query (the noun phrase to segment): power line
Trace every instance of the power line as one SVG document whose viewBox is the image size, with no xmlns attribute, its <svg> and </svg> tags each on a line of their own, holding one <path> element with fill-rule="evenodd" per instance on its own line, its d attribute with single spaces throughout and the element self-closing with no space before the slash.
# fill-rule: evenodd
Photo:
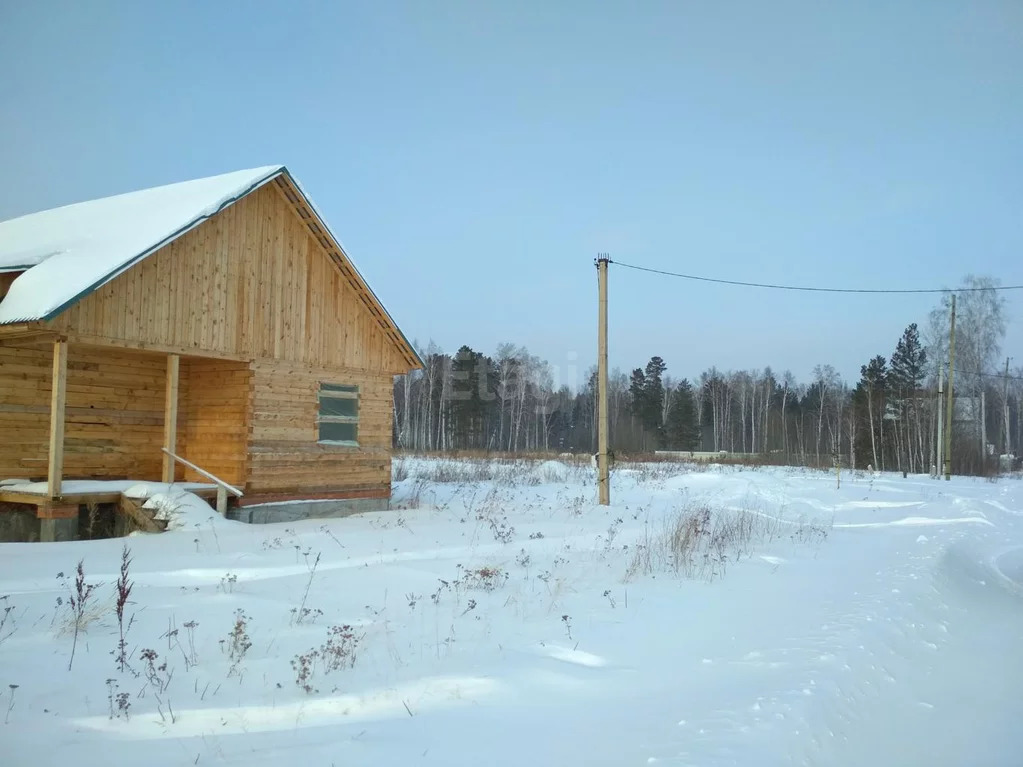
<svg viewBox="0 0 1023 767">
<path fill-rule="evenodd" d="M 978 372 L 974 371 L 966 371 L 957 368 L 954 372 L 958 375 L 986 377 L 1002 380 L 1009 379 L 1007 380 L 1023 381 L 1023 376 L 1011 375 L 1007 376 L 1001 373 Z"/>
<path fill-rule="evenodd" d="M 785 285 L 721 279 L 685 274 L 640 266 L 612 260 L 610 263 L 629 269 L 696 281 L 737 286 L 793 291 L 829 293 L 864 294 L 932 294 L 972 292 L 991 290 L 1023 290 L 1023 285 L 980 287 L 949 289 L 873 289 L 835 288 Z"/>
</svg>

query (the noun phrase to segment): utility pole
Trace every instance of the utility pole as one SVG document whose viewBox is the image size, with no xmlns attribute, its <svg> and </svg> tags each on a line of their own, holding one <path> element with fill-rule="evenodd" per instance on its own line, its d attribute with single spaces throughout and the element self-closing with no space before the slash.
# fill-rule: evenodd
<svg viewBox="0 0 1023 767">
<path fill-rule="evenodd" d="M 1003 442 L 1003 451 L 1005 455 L 1009 455 L 1011 451 L 1010 414 L 1008 401 L 1009 369 L 1010 358 L 1007 357 L 1006 361 L 1004 379 L 1003 402 L 1003 429 L 1004 433 Z"/>
<path fill-rule="evenodd" d="M 608 386 L 607 304 L 608 288 L 607 284 L 609 255 L 600 253 L 595 261 L 598 273 L 598 291 L 599 295 L 598 308 L 598 446 L 597 463 L 599 498 L 599 505 L 610 505 L 610 490 L 608 456 L 609 429 L 607 392 Z"/>
<path fill-rule="evenodd" d="M 980 398 L 980 415 L 981 447 L 981 459 L 982 475 L 986 476 L 988 452 L 987 443 L 986 418 L 986 391 L 981 387 Z"/>
<path fill-rule="evenodd" d="M 954 292 L 951 297 L 951 311 L 949 353 L 949 371 L 945 430 L 945 453 L 944 457 L 945 463 L 945 478 L 948 482 L 951 477 L 951 440 L 953 425 L 954 379 L 955 339 L 955 317 L 956 297 Z"/>
<path fill-rule="evenodd" d="M 939 365 L 938 374 L 937 435 L 935 473 L 935 478 L 940 478 L 943 465 L 943 413 L 942 408 L 943 404 L 943 367 Z"/>
</svg>

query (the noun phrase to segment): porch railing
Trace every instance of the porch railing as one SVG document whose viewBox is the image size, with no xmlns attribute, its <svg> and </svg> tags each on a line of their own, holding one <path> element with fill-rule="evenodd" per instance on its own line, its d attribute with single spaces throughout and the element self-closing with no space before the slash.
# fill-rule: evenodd
<svg viewBox="0 0 1023 767">
<path fill-rule="evenodd" d="M 237 488 L 224 481 L 207 471 L 163 447 L 162 452 L 183 465 L 191 469 L 199 474 L 215 483 L 217 487 L 216 508 L 219 513 L 223 515 L 227 513 L 227 497 L 228 493 L 239 498 L 243 496 L 243 492 Z"/>
</svg>

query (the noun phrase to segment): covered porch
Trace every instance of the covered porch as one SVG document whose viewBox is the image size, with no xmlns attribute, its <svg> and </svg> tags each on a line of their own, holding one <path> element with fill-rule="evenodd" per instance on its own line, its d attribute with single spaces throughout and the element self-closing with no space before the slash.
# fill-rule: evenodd
<svg viewBox="0 0 1023 767">
<path fill-rule="evenodd" d="M 247 463 L 247 423 L 250 370 L 247 362 L 118 347 L 100 343 L 44 335 L 0 340 L 0 513 L 34 509 L 40 540 L 66 540 L 77 536 L 79 517 L 100 505 L 113 504 L 126 515 L 134 510 L 122 491 L 139 482 L 190 483 L 189 488 L 226 510 L 227 497 L 240 495 Z M 135 519 L 144 530 L 144 519 Z"/>
<path fill-rule="evenodd" d="M 128 480 L 115 481 L 75 480 L 63 482 L 62 495 L 55 499 L 49 496 L 47 482 L 28 483 L 3 479 L 0 483 L 0 541 L 16 538 L 32 540 L 35 526 L 31 520 L 38 524 L 38 540 L 46 542 L 65 541 L 83 538 L 118 537 L 132 531 L 162 532 L 165 527 L 150 510 L 144 508 L 147 497 L 160 492 L 188 492 L 215 504 L 226 492 L 216 484 L 184 482 L 171 484 Z"/>
</svg>

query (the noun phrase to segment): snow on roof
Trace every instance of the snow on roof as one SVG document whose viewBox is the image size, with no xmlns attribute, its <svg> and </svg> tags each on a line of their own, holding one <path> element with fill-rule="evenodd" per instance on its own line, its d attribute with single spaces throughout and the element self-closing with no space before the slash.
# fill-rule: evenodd
<svg viewBox="0 0 1023 767">
<path fill-rule="evenodd" d="M 13 282 L 6 297 L 0 303 L 0 324 L 50 319 L 80 297 L 100 287 L 149 254 L 203 222 L 229 204 L 285 171 L 284 166 L 274 165 L 158 187 L 61 207 L 0 222 L 0 272 L 24 271 Z"/>
</svg>

